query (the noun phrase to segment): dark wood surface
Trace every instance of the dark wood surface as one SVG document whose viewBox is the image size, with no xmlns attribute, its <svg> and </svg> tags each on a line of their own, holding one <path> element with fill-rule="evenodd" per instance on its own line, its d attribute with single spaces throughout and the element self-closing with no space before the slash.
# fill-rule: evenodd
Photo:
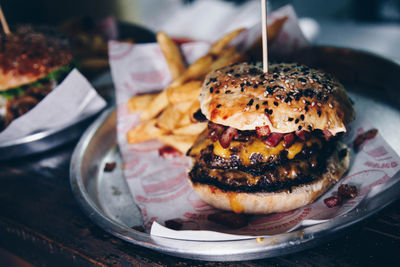
<svg viewBox="0 0 400 267">
<path fill-rule="evenodd" d="M 250 266 L 398 266 L 400 259 L 400 201 L 395 202 L 385 209 L 321 245 L 315 248 L 289 255 L 274 258 L 242 262 L 206 262 L 183 259 L 162 254 L 118 239 L 105 232 L 88 219 L 80 209 L 71 192 L 69 181 L 69 163 L 74 144 L 70 144 L 46 153 L 12 161 L 0 163 L 0 247 L 37 266 L 111 266 L 149 266 L 237 266 L 241 265 Z"/>
</svg>

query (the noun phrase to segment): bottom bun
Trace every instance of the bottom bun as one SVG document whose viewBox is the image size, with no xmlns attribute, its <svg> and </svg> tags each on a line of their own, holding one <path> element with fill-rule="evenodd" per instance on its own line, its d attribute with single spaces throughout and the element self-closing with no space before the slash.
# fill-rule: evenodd
<svg viewBox="0 0 400 267">
<path fill-rule="evenodd" d="M 265 192 L 253 193 L 226 191 L 220 189 L 212 185 L 198 183 L 194 183 L 189 179 L 192 183 L 195 193 L 203 200 L 209 204 L 219 209 L 233 211 L 237 213 L 256 214 L 264 214 L 289 211 L 310 204 L 339 180 L 348 169 L 350 164 L 350 152 L 347 146 L 341 144 L 337 150 L 328 158 L 326 171 L 320 178 L 310 183 L 297 186 L 292 188 L 291 191 L 287 190 L 276 192 Z M 347 154 L 340 159 L 339 154 L 343 149 L 347 150 Z"/>
</svg>

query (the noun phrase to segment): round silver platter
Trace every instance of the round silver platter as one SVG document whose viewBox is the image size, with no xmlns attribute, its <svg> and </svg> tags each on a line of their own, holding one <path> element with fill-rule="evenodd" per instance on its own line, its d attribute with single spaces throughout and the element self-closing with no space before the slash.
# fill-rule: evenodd
<svg viewBox="0 0 400 267">
<path fill-rule="evenodd" d="M 291 253 L 309 248 L 334 237 L 336 233 L 375 213 L 389 204 L 400 196 L 400 182 L 380 186 L 371 190 L 356 208 L 346 214 L 320 224 L 303 228 L 293 232 L 265 237 L 261 242 L 254 239 L 230 241 L 192 241 L 172 239 L 152 236 L 132 228 L 142 225 L 142 217 L 131 196 L 121 169 L 122 161 L 118 148 L 116 138 L 116 111 L 111 108 L 104 112 L 89 128 L 82 137 L 73 154 L 70 169 L 70 177 L 73 193 L 86 214 L 98 225 L 106 231 L 129 242 L 168 254 L 191 259 L 219 261 L 247 260 L 271 257 Z M 358 110 L 362 110 L 396 152 L 400 153 L 400 139 L 398 139 L 398 125 L 400 125 L 400 90 L 398 90 L 397 81 L 400 74 L 400 66 L 394 62 L 363 52 L 341 48 L 325 47 L 313 47 L 304 52 L 294 60 L 316 67 L 321 67 L 339 78 L 345 85 Z M 116 162 L 117 166 L 112 172 L 104 172 L 103 168 L 107 162 Z"/>
</svg>

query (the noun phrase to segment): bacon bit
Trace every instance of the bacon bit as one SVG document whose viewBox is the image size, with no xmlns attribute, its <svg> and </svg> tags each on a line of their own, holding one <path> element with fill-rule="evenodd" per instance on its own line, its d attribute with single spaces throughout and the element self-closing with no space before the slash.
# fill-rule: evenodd
<svg viewBox="0 0 400 267">
<path fill-rule="evenodd" d="M 325 137 L 327 140 L 333 136 L 333 134 L 328 130 L 323 130 L 323 133 Z"/>
<path fill-rule="evenodd" d="M 341 199 L 337 196 L 334 196 L 324 199 L 324 202 L 328 208 L 332 208 L 336 206 L 340 205 L 341 201 Z"/>
<path fill-rule="evenodd" d="M 264 140 L 264 143 L 271 147 L 274 147 L 279 143 L 283 136 L 283 134 L 279 133 L 272 133 L 267 137 L 268 138 Z"/>
<path fill-rule="evenodd" d="M 170 146 L 164 146 L 160 148 L 159 149 L 159 155 L 165 158 L 166 157 L 170 157 L 170 156 L 174 157 L 182 155 L 181 154 L 181 152 L 180 152 L 174 148 Z"/>
<path fill-rule="evenodd" d="M 268 125 L 260 127 L 258 127 L 254 128 L 256 129 L 257 136 L 260 137 L 267 136 L 271 133 L 270 129 Z"/>
<path fill-rule="evenodd" d="M 181 223 L 176 220 L 169 220 L 165 221 L 165 226 L 168 228 L 175 230 L 180 230 L 182 227 L 182 223 Z"/>
<path fill-rule="evenodd" d="M 288 133 L 290 134 L 286 134 L 284 137 L 284 144 L 286 148 L 288 148 L 294 143 L 295 137 L 293 133 Z"/>
<path fill-rule="evenodd" d="M 330 208 L 337 206 L 343 203 L 343 201 L 354 198 L 357 196 L 358 192 L 357 188 L 358 187 L 345 184 L 341 184 L 338 189 L 337 194 L 331 197 L 324 199 L 324 203 Z"/>
<path fill-rule="evenodd" d="M 309 136 L 309 132 L 305 130 L 299 130 L 301 131 L 296 131 L 295 133 L 297 137 L 298 137 L 302 140 L 304 141 L 307 140 Z"/>
<path fill-rule="evenodd" d="M 362 145 L 366 140 L 368 140 L 372 139 L 377 135 L 378 131 L 377 129 L 372 129 L 368 131 L 357 136 L 353 143 L 353 147 L 355 151 L 358 151 Z"/>
<path fill-rule="evenodd" d="M 227 227 L 232 229 L 236 229 L 241 228 L 247 225 L 248 223 L 248 216 L 247 216 L 243 214 L 237 214 L 230 212 L 222 212 L 220 213 L 216 213 L 208 215 L 207 218 L 208 220 L 213 222 Z"/>
<path fill-rule="evenodd" d="M 209 131 L 210 129 L 208 136 L 213 142 L 217 141 L 223 132 L 224 132 L 225 128 L 223 125 L 218 124 L 211 122 L 209 122 L 208 125 Z"/>
<path fill-rule="evenodd" d="M 338 191 L 338 196 L 342 198 L 343 199 L 351 199 L 356 197 L 358 193 L 357 188 L 356 186 L 352 186 L 347 184 L 343 184 L 339 186 Z"/>
<path fill-rule="evenodd" d="M 228 148 L 233 138 L 233 137 L 237 135 L 237 129 L 230 127 L 228 127 L 221 135 L 219 138 L 219 141 L 222 147 L 224 148 Z"/>
<path fill-rule="evenodd" d="M 115 169 L 116 165 L 116 162 L 109 162 L 111 163 L 106 163 L 104 169 L 105 172 L 111 172 Z"/>
</svg>

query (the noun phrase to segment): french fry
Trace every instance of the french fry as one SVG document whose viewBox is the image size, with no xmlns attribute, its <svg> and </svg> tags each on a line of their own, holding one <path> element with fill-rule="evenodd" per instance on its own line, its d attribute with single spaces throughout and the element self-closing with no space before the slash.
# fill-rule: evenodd
<svg viewBox="0 0 400 267">
<path fill-rule="evenodd" d="M 211 70 L 215 70 L 238 62 L 245 61 L 247 57 L 246 56 L 245 54 L 236 52 L 236 51 L 235 47 L 229 47 L 221 53 L 220 57 L 217 58 L 211 65 Z"/>
<path fill-rule="evenodd" d="M 197 135 L 204 131 L 207 127 L 207 123 L 202 123 L 196 122 L 198 123 L 192 123 L 188 125 L 178 128 L 177 128 L 172 131 L 172 134 L 177 135 Z"/>
<path fill-rule="evenodd" d="M 165 144 L 173 147 L 182 153 L 185 154 L 193 144 L 197 138 L 197 135 L 161 135 L 156 137 L 159 141 Z"/>
<path fill-rule="evenodd" d="M 127 106 L 130 112 L 132 113 L 141 111 L 145 109 L 151 102 L 156 96 L 155 94 L 145 94 L 143 95 L 138 95 L 131 98 L 129 100 L 127 103 Z"/>
<path fill-rule="evenodd" d="M 157 127 L 156 126 L 156 119 L 150 119 L 152 120 L 145 121 L 143 122 L 139 125 L 129 130 L 127 134 L 127 140 L 130 144 L 147 141 L 155 138 L 163 134 L 164 134 L 165 131 Z"/>
<path fill-rule="evenodd" d="M 150 103 L 149 102 L 145 109 L 142 110 L 141 117 L 142 120 L 145 120 L 153 118 L 158 115 L 161 111 L 169 105 L 166 90 L 163 91 L 154 97 L 156 98 L 154 98 Z"/>
<path fill-rule="evenodd" d="M 188 125 L 192 123 L 192 117 L 191 119 L 192 115 L 189 112 L 185 112 L 181 117 L 176 126 L 176 127 L 180 128 L 178 127 L 183 127 Z"/>
<path fill-rule="evenodd" d="M 184 102 L 177 104 L 168 106 L 160 115 L 157 119 L 156 126 L 162 129 L 166 132 L 170 132 L 175 128 L 183 114 L 188 110 L 191 105 L 191 102 Z"/>
<path fill-rule="evenodd" d="M 193 99 L 197 99 L 200 93 L 202 85 L 202 81 L 190 81 L 180 86 L 173 87 L 169 87 L 165 90 L 167 90 L 167 96 L 170 103 L 174 105 L 183 102 L 192 101 Z"/>
<path fill-rule="evenodd" d="M 158 43 L 165 58 L 167 62 L 170 73 L 173 80 L 177 79 L 185 70 L 185 64 L 180 50 L 173 40 L 170 39 L 165 33 L 161 31 L 157 33 L 156 38 Z"/>
<path fill-rule="evenodd" d="M 241 28 L 236 30 L 235 30 L 225 35 L 214 43 L 211 47 L 209 51 L 209 54 L 214 55 L 218 55 L 228 46 L 230 42 L 242 32 L 245 28 Z"/>
<path fill-rule="evenodd" d="M 171 86 L 173 87 L 181 85 L 187 81 L 190 80 L 202 80 L 206 74 L 210 71 L 210 67 L 213 61 L 213 56 L 211 55 L 207 55 L 202 57 L 201 57 L 186 69 L 184 73 L 171 83 L 170 87 Z"/>
</svg>

